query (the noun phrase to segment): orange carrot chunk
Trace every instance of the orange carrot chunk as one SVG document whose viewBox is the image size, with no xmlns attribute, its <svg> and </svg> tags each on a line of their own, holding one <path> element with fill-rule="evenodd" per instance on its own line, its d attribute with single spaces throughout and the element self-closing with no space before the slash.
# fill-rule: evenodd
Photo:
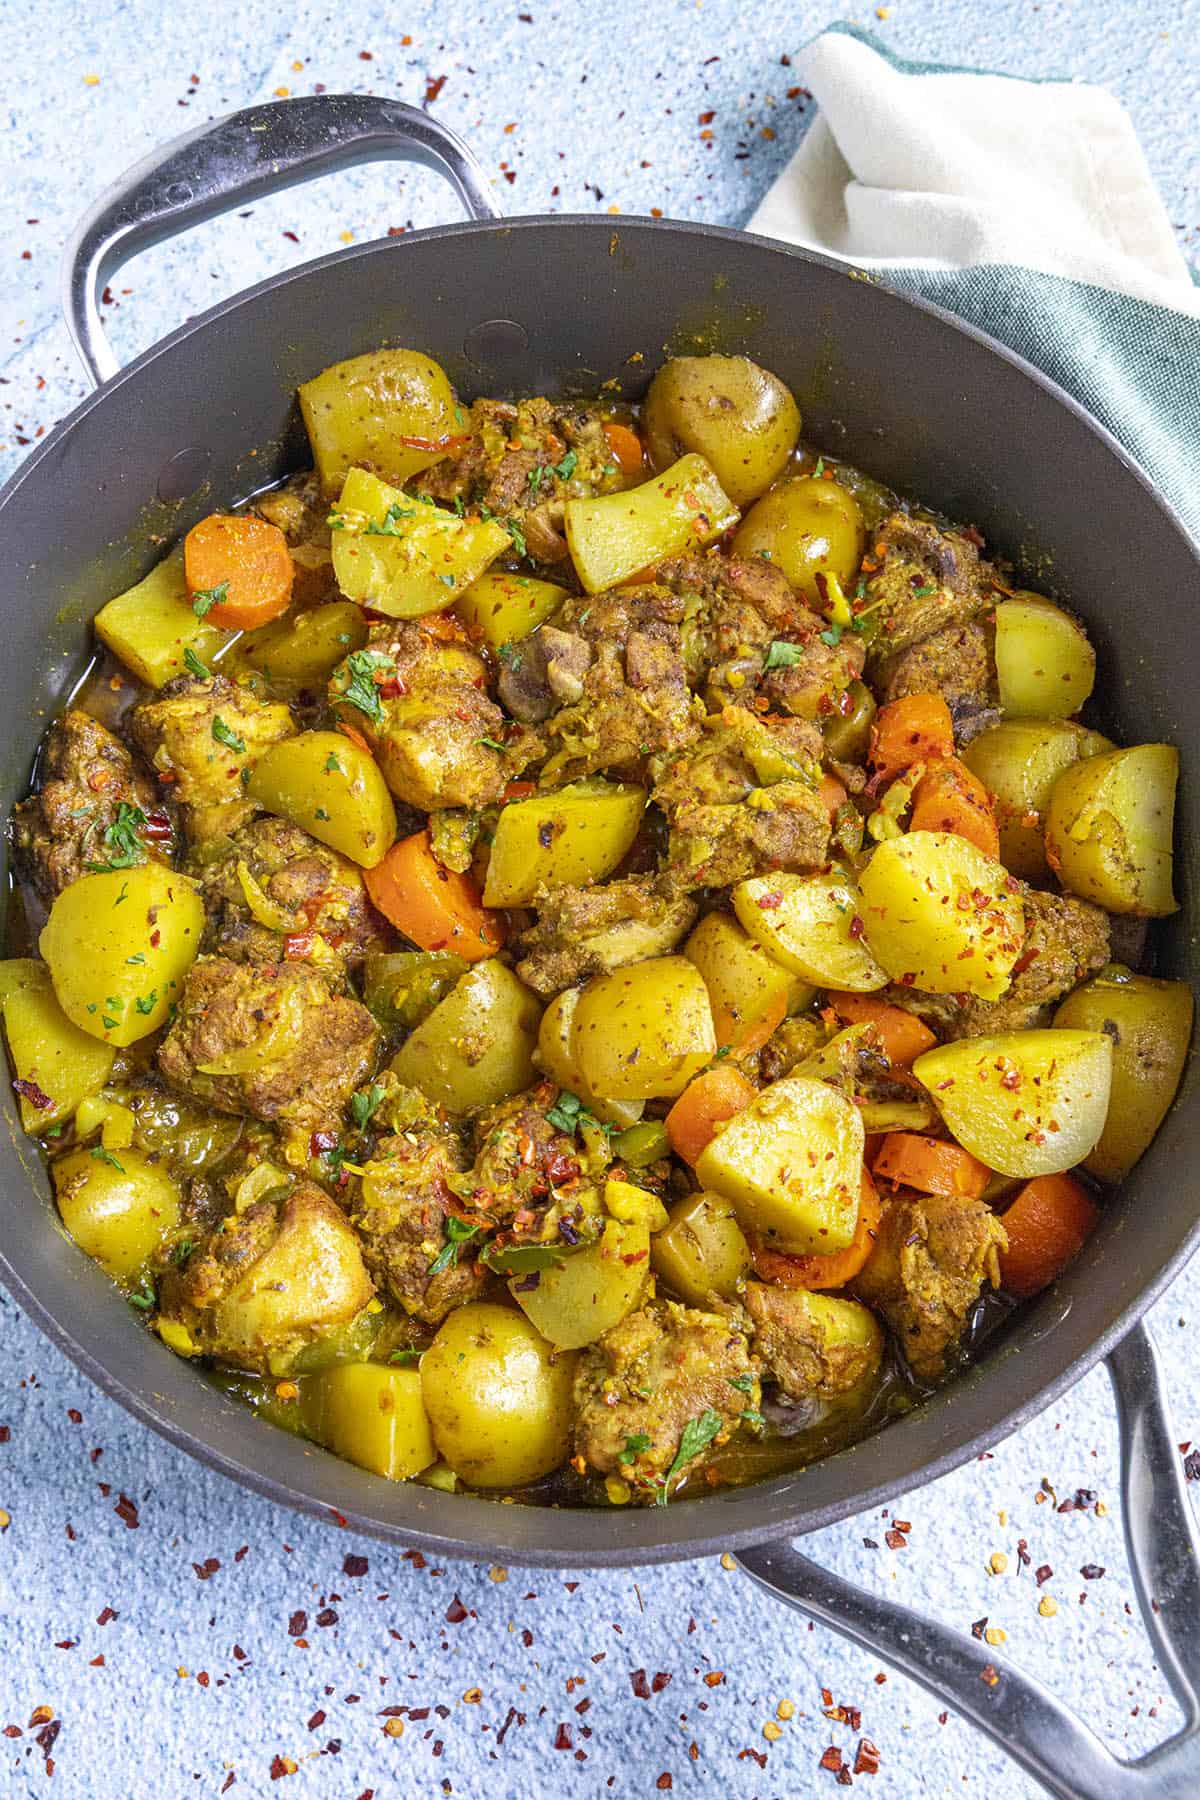
<svg viewBox="0 0 1200 1800">
<path fill-rule="evenodd" d="M 252 630 L 272 621 L 287 609 L 292 595 L 293 563 L 284 533 L 276 526 L 255 516 L 214 514 L 200 521 L 186 536 L 184 547 L 185 577 L 195 611 L 215 626 L 230 630 Z"/>
<path fill-rule="evenodd" d="M 830 1254 L 791 1255 L 768 1248 L 755 1236 L 751 1238 L 751 1251 L 755 1272 L 764 1280 L 779 1286 L 812 1290 L 839 1288 L 851 1281 L 867 1262 L 876 1242 L 881 1215 L 881 1203 L 871 1176 L 864 1166 L 861 1179 L 859 1214 L 854 1236 L 849 1246 Z"/>
<path fill-rule="evenodd" d="M 642 442 L 637 433 L 629 427 L 614 420 L 606 420 L 602 427 L 609 449 L 627 480 L 635 481 L 644 473 L 644 456 Z"/>
<path fill-rule="evenodd" d="M 915 694 L 902 697 L 880 708 L 873 725 L 869 758 L 877 786 L 902 773 L 914 763 L 932 758 L 950 758 L 954 751 L 953 727 L 948 705 L 939 694 Z"/>
<path fill-rule="evenodd" d="M 914 1014 L 880 999 L 874 995 L 830 992 L 829 1001 L 840 1021 L 848 1025 L 863 1023 L 872 1025 L 886 1055 L 894 1067 L 910 1068 L 918 1056 L 935 1047 L 938 1041 L 934 1033 Z"/>
<path fill-rule="evenodd" d="M 977 777 L 955 756 L 931 764 L 915 787 L 908 829 L 947 832 L 962 836 L 994 860 L 999 858 L 999 834 L 989 794 Z"/>
<path fill-rule="evenodd" d="M 1001 1286 L 1020 1298 L 1030 1297 L 1051 1283 L 1073 1259 L 1099 1222 L 1101 1212 L 1082 1183 L 1068 1173 L 1038 1177 L 1023 1186 L 1000 1220 L 1008 1236 L 1008 1248 L 1000 1253 Z"/>
<path fill-rule="evenodd" d="M 489 957 L 503 945 L 505 933 L 499 914 L 482 906 L 476 884 L 467 876 L 445 868 L 432 854 L 428 831 L 422 831 L 395 843 L 377 867 L 363 870 L 364 883 L 372 903 L 394 925 L 424 951 L 451 951 L 471 962 Z"/>
<path fill-rule="evenodd" d="M 834 776 L 827 773 L 822 775 L 818 787 L 818 795 L 832 819 L 840 806 L 846 802 L 848 798 L 846 787 Z"/>
<path fill-rule="evenodd" d="M 736 1068 L 718 1065 L 695 1077 L 668 1112 L 665 1123 L 672 1149 L 685 1161 L 693 1165 L 714 1135 L 718 1126 L 746 1108 L 756 1098 L 756 1089 Z"/>
<path fill-rule="evenodd" d="M 929 1194 L 977 1198 L 984 1192 L 991 1178 L 991 1171 L 959 1145 L 914 1133 L 894 1132 L 887 1135 L 872 1164 L 873 1173 L 881 1180 Z"/>
</svg>

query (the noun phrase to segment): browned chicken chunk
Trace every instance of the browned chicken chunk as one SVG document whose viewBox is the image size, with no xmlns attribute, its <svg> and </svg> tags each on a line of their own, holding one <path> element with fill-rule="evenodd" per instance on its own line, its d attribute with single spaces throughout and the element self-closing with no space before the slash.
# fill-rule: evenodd
<svg viewBox="0 0 1200 1800">
<path fill-rule="evenodd" d="M 886 1316 L 913 1371 L 921 1380 L 934 1381 L 944 1373 L 947 1356 L 956 1346 L 985 1284 L 999 1285 L 999 1254 L 1008 1244 L 1002 1224 L 982 1200 L 959 1197 L 900 1194 L 885 1202 L 875 1249 L 854 1282 L 855 1293 Z"/>
</svg>

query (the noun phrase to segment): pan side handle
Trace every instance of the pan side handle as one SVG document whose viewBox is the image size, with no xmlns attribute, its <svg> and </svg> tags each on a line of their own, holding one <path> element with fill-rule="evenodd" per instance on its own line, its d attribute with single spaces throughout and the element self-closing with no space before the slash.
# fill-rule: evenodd
<svg viewBox="0 0 1200 1800">
<path fill-rule="evenodd" d="M 1121 1430 L 1124 1525 L 1135 1590 L 1157 1661 L 1183 1707 L 1186 1722 L 1174 1737 L 1134 1763 L 1117 1759 L 1083 1720 L 1036 1681 L 999 1661 L 990 1647 L 839 1577 L 785 1543 L 749 1549 L 737 1557 L 747 1574 L 776 1597 L 885 1660 L 971 1720 L 1058 1800 L 1191 1800 L 1200 1790 L 1200 1736 L 1197 1732 L 1200 1679 L 1200 1541 L 1175 1446 L 1153 1345 L 1143 1325 L 1137 1324 L 1108 1359 Z"/>
<path fill-rule="evenodd" d="M 98 300 L 116 270 L 135 253 L 223 212 L 330 171 L 378 160 L 413 161 L 445 175 L 473 220 L 501 217 L 480 164 L 465 143 L 454 133 L 417 108 L 378 95 L 332 94 L 299 97 L 250 107 L 183 134 L 127 170 L 88 210 L 69 242 L 64 259 L 62 300 L 69 332 L 88 373 L 97 385 L 119 369 L 101 323 Z"/>
</svg>

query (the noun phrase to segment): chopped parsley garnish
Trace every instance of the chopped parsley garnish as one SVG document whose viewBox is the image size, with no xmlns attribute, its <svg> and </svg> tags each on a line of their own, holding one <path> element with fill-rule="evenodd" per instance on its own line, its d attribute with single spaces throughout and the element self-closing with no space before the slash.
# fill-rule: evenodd
<svg viewBox="0 0 1200 1800">
<path fill-rule="evenodd" d="M 145 954 L 140 952 L 126 959 L 126 965 L 136 965 L 141 966 L 145 964 Z"/>
<path fill-rule="evenodd" d="M 505 749 L 505 745 L 497 740 L 487 736 L 484 736 L 475 741 L 479 744 L 491 748 L 501 753 Z"/>
<path fill-rule="evenodd" d="M 548 1123 L 568 1135 L 573 1135 L 578 1126 L 589 1125 L 607 1133 L 614 1129 L 598 1120 L 587 1110 L 579 1097 L 570 1091 L 563 1089 L 559 1094 L 556 1103 L 545 1115 Z"/>
<path fill-rule="evenodd" d="M 244 754 L 247 746 L 245 740 L 231 729 L 217 714 L 212 721 L 211 732 L 214 739 L 237 754 Z"/>
<path fill-rule="evenodd" d="M 518 672 L 522 666 L 523 656 L 518 644 L 514 642 L 507 642 L 499 646 L 497 654 L 501 662 L 505 664 L 514 674 Z"/>
<path fill-rule="evenodd" d="M 416 516 L 415 510 L 405 506 L 400 500 L 390 504 L 381 521 L 369 521 L 365 526 L 363 535 L 378 535 L 397 536 L 402 535 L 398 521 L 410 519 Z"/>
<path fill-rule="evenodd" d="M 657 1495 L 657 1504 L 665 1506 L 668 1502 L 670 1486 L 673 1478 L 709 1445 L 722 1429 L 722 1415 L 709 1408 L 697 1418 L 690 1420 L 685 1424 L 676 1456 L 660 1486 Z"/>
<path fill-rule="evenodd" d="M 836 647 L 840 644 L 843 627 L 837 622 L 830 624 L 827 630 L 823 631 L 819 634 L 821 641 L 829 647 Z"/>
<path fill-rule="evenodd" d="M 135 1002 L 136 1011 L 142 1015 L 148 1015 L 152 1013 L 158 1002 L 157 989 L 152 989 L 148 994 L 136 997 Z"/>
<path fill-rule="evenodd" d="M 383 718 L 382 705 L 374 677 L 378 671 L 393 677 L 396 671 L 394 660 L 386 654 L 369 650 L 353 652 L 347 659 L 348 683 L 340 697 L 376 722 Z"/>
<path fill-rule="evenodd" d="M 524 558 L 528 555 L 527 546 L 522 527 L 518 521 L 510 517 L 504 521 L 505 526 L 509 533 L 516 553 L 519 557 Z"/>
<path fill-rule="evenodd" d="M 461 1247 L 479 1234 L 479 1227 L 470 1225 L 451 1214 L 446 1220 L 446 1228 L 448 1241 L 436 1258 L 429 1265 L 428 1273 L 432 1276 L 456 1265 L 458 1261 Z"/>
<path fill-rule="evenodd" d="M 919 598 L 926 597 L 935 593 L 938 591 L 936 584 L 926 584 L 912 589 L 912 594 L 914 598 Z"/>
<path fill-rule="evenodd" d="M 342 766 L 338 760 L 336 753 L 330 752 L 326 759 L 324 766 L 324 772 L 328 773 L 333 772 L 342 772 Z"/>
<path fill-rule="evenodd" d="M 183 656 L 184 664 L 188 671 L 195 677 L 202 680 L 210 679 L 210 671 L 190 645 L 184 647 Z"/>
<path fill-rule="evenodd" d="M 325 807 L 317 807 L 314 814 L 315 818 L 320 821 L 328 822 L 331 816 Z"/>
<path fill-rule="evenodd" d="M 392 1352 L 388 1359 L 389 1365 L 410 1366 L 417 1364 L 423 1353 L 419 1348 L 412 1347 L 398 1349 Z"/>
<path fill-rule="evenodd" d="M 823 478 L 825 465 L 823 457 L 819 456 L 815 465 L 813 472 L 815 478 Z"/>
<path fill-rule="evenodd" d="M 764 667 L 767 672 L 777 669 L 793 666 L 803 661 L 806 652 L 802 645 L 782 640 L 775 640 L 770 644 Z"/>
<path fill-rule="evenodd" d="M 753 1391 L 754 1383 L 754 1375 L 748 1371 L 740 1374 L 735 1377 L 727 1378 L 730 1386 L 741 1393 L 747 1394 Z"/>
<path fill-rule="evenodd" d="M 228 595 L 229 581 L 227 580 L 211 588 L 195 590 L 192 595 L 192 610 L 198 619 L 204 619 L 213 606 L 224 603 Z"/>
<path fill-rule="evenodd" d="M 115 1155 L 100 1144 L 91 1149 L 90 1155 L 93 1159 L 106 1163 L 115 1168 L 119 1173 L 124 1174 L 126 1170 Z"/>
<path fill-rule="evenodd" d="M 453 509 L 457 517 L 463 518 L 465 514 L 465 507 L 461 495 L 454 495 L 452 502 Z"/>
<path fill-rule="evenodd" d="M 138 1289 L 128 1295 L 129 1304 L 138 1310 L 148 1312 L 154 1309 L 157 1300 L 156 1291 L 153 1283 L 148 1277 L 144 1277 Z"/>
<path fill-rule="evenodd" d="M 573 476 L 578 462 L 578 457 L 575 449 L 569 449 L 557 465 L 554 465 L 553 471 L 560 479 L 567 481 Z"/>
<path fill-rule="evenodd" d="M 377 1084 L 369 1090 L 354 1093 L 351 1097 L 351 1112 L 355 1125 L 360 1131 L 365 1129 L 376 1111 L 386 1097 L 386 1087 Z"/>
<path fill-rule="evenodd" d="M 652 1441 L 649 1435 L 645 1433 L 637 1433 L 627 1436 L 623 1450 L 618 1454 L 618 1460 L 623 1466 L 628 1466 L 635 1462 L 638 1456 L 651 1448 Z"/>
<path fill-rule="evenodd" d="M 172 1249 L 170 1253 L 170 1259 L 175 1266 L 180 1266 L 187 1261 L 194 1248 L 194 1241 L 189 1238 L 181 1240 Z"/>
<path fill-rule="evenodd" d="M 115 817 L 104 832 L 102 841 L 113 853 L 107 861 L 86 864 L 87 870 L 94 872 L 111 872 L 135 866 L 143 860 L 143 851 L 138 835 L 139 829 L 147 823 L 145 814 L 140 809 L 125 802 L 119 802 Z"/>
<path fill-rule="evenodd" d="M 761 1426 L 765 1424 L 764 1416 L 760 1411 L 753 1409 L 746 1409 L 739 1415 L 742 1421 L 753 1427 Z"/>
</svg>

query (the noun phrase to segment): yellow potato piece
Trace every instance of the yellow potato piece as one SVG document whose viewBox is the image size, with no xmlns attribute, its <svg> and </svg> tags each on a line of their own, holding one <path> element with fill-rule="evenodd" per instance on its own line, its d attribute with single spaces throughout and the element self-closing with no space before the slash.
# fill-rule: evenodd
<svg viewBox="0 0 1200 1800">
<path fill-rule="evenodd" d="M 535 1077 L 532 1059 L 540 1017 L 540 1005 L 530 990 L 499 960 L 491 957 L 472 968 L 406 1040 L 390 1066 L 400 1081 L 417 1088 L 452 1113 L 463 1113 L 492 1105 L 529 1086 Z"/>
<path fill-rule="evenodd" d="M 1097 656 L 1081 626 L 1071 615 L 1040 595 L 1020 590 L 995 609 L 995 657 L 1001 708 L 1008 716 L 1066 718 L 1077 712 L 1092 692 Z"/>
<path fill-rule="evenodd" d="M 646 1225 L 610 1218 L 605 1222 L 602 1234 L 594 1243 L 568 1253 L 560 1264 L 538 1271 L 536 1286 L 529 1287 L 530 1276 L 515 1276 L 508 1282 L 510 1293 L 542 1337 L 560 1349 L 573 1350 L 594 1342 L 637 1305 L 648 1277 L 650 1236 Z"/>
<path fill-rule="evenodd" d="M 518 574 L 491 570 L 478 577 L 456 603 L 456 611 L 472 636 L 478 635 L 494 649 L 526 637 L 555 612 L 567 597 L 567 590 L 553 583 Z"/>
<path fill-rule="evenodd" d="M 611 1098 L 634 1100 L 677 1096 L 714 1055 L 717 1045 L 708 993 L 699 970 L 683 956 L 676 955 L 647 960 L 594 978 L 583 987 L 576 1005 L 572 1047 L 590 1091 Z"/>
<path fill-rule="evenodd" d="M 183 1196 L 161 1162 L 152 1162 L 134 1149 L 124 1149 L 118 1154 L 99 1155 L 82 1148 L 52 1163 L 51 1172 L 62 1222 L 75 1242 L 117 1282 L 130 1282 L 180 1220 Z"/>
<path fill-rule="evenodd" d="M 793 976 L 729 915 L 713 911 L 698 923 L 684 946 L 684 955 L 698 967 L 708 990 L 718 1045 L 729 1045 L 739 1052 L 759 1046 L 787 1011 L 795 985 Z"/>
<path fill-rule="evenodd" d="M 324 491 L 333 494 L 352 465 L 372 467 L 400 485 L 446 455 L 446 441 L 466 429 L 448 380 L 440 365 L 419 351 L 385 348 L 340 361 L 299 387 L 298 398 Z"/>
<path fill-rule="evenodd" d="M 751 1267 L 751 1251 L 730 1202 L 715 1193 L 700 1191 L 677 1202 L 671 1210 L 667 1227 L 651 1239 L 651 1266 L 666 1286 L 692 1306 L 709 1309 L 714 1296 L 728 1300 L 736 1299 L 739 1284 Z"/>
<path fill-rule="evenodd" d="M 53 994 L 48 966 L 31 958 L 0 964 L 0 981 L 5 982 L 0 1004 L 14 1080 L 22 1085 L 17 1090 L 24 1130 L 37 1136 L 72 1116 L 81 1103 L 98 1092 L 110 1076 L 116 1050 L 75 1026 L 67 1017 Z M 7 973 L 14 970 L 29 972 L 22 976 Z"/>
<path fill-rule="evenodd" d="M 1000 840 L 1000 859 L 1010 873 L 1037 882 L 1048 874 L 1044 838 L 1045 816 L 1057 777 L 1077 761 L 1115 748 L 1103 735 L 1061 719 L 1009 718 L 986 730 L 962 750 L 962 760 L 983 783 L 992 799 Z"/>
<path fill-rule="evenodd" d="M 846 1247 L 854 1236 L 859 1207 L 864 1131 L 858 1110 L 848 1098 L 820 1080 L 794 1075 L 771 1084 L 718 1132 L 696 1161 L 696 1176 L 703 1186 L 731 1201 L 741 1224 L 759 1232 L 770 1247 L 792 1254 L 828 1254 Z"/>
<path fill-rule="evenodd" d="M 334 518 L 332 557 L 339 588 L 349 599 L 392 617 L 411 618 L 445 610 L 456 602 L 494 560 L 513 545 L 509 533 L 499 521 L 465 518 L 405 493 L 357 466 L 348 474 Z"/>
<path fill-rule="evenodd" d="M 334 601 L 292 614 L 240 639 L 236 657 L 273 681 L 294 682 L 307 686 L 320 686 L 346 656 L 366 646 L 368 631 L 362 609 L 352 601 Z"/>
<path fill-rule="evenodd" d="M 964 1149 L 1001 1175 L 1026 1178 L 1063 1172 L 1084 1161 L 1101 1138 L 1108 1113 L 1113 1065 L 1112 1039 L 1099 1030 L 1043 1029 L 966 1039 L 926 1052 L 913 1063 L 913 1074 L 925 1086 L 946 1126 Z"/>
<path fill-rule="evenodd" d="M 188 671 L 184 652 L 188 650 L 209 668 L 238 634 L 223 631 L 199 618 L 193 611 L 180 549 L 155 566 L 143 580 L 108 602 L 94 617 L 94 628 L 101 641 L 142 683 L 155 688 Z"/>
<path fill-rule="evenodd" d="M 362 867 L 371 868 L 381 861 L 396 837 L 395 805 L 383 777 L 369 752 L 338 731 L 307 731 L 273 745 L 256 763 L 245 791 L 248 798 L 264 810 L 292 822 Z"/>
<path fill-rule="evenodd" d="M 697 451 L 709 462 L 733 502 L 742 507 L 764 492 L 786 467 L 799 437 L 801 419 L 793 396 L 780 378 L 744 357 L 714 354 L 700 357 L 678 357 L 668 360 L 654 376 L 644 403 L 641 421 L 654 465 L 664 469 L 685 451 Z"/>
<path fill-rule="evenodd" d="M 55 993 L 66 1017 L 92 1037 L 121 1048 L 130 1045 L 163 1026 L 182 990 L 184 979 L 199 949 L 207 918 L 195 882 L 161 863 L 150 862 L 127 869 L 93 873 L 79 878 L 57 895 L 39 941 L 40 952 L 49 966 Z"/>
<path fill-rule="evenodd" d="M 487 906 L 521 906 L 531 904 L 542 887 L 585 886 L 604 879 L 620 864 L 634 842 L 646 804 L 645 789 L 588 778 L 550 793 L 508 803 L 499 814 L 491 847 L 483 895 Z"/>
<path fill-rule="evenodd" d="M 585 1109 L 601 1122 L 626 1129 L 641 1120 L 645 1105 L 644 1100 L 619 1100 L 594 1094 L 587 1083 L 574 1052 L 573 1044 L 576 1008 L 582 989 L 575 987 L 564 990 L 551 1001 L 542 1016 L 537 1040 L 537 1063 L 561 1087 L 575 1094 L 583 1103 Z"/>
<path fill-rule="evenodd" d="M 383 1478 L 398 1481 L 418 1475 L 438 1459 L 422 1397 L 421 1376 L 417 1368 L 393 1368 L 373 1363 L 347 1363 L 304 1378 L 301 1411 L 305 1430 L 331 1452 Z"/>
<path fill-rule="evenodd" d="M 597 593 L 669 556 L 703 548 L 713 542 L 739 518 L 738 509 L 724 492 L 715 473 L 703 457 L 689 453 L 662 474 L 634 488 L 589 498 L 571 498 L 565 504 L 565 528 L 572 559 L 586 592 Z"/>
<path fill-rule="evenodd" d="M 1046 854 L 1051 867 L 1070 891 L 1115 913 L 1157 917 L 1178 910 L 1173 891 L 1173 832 L 1175 797 L 1179 766 L 1178 752 L 1168 744 L 1147 744 L 1088 758 L 1060 774 L 1052 790 L 1046 822 Z"/>
<path fill-rule="evenodd" d="M 1194 1007 L 1192 991 L 1186 982 L 1158 980 L 1114 969 L 1079 987 L 1058 1007 L 1054 1026 L 1103 1032 L 1113 1043 L 1112 1095 L 1104 1131 L 1083 1165 L 1101 1181 L 1120 1182 L 1148 1148 L 1171 1105 L 1181 1079 L 1191 1039 Z"/>
<path fill-rule="evenodd" d="M 850 591 L 862 559 L 866 533 L 862 512 L 854 495 L 838 483 L 821 477 L 802 476 L 780 482 L 748 511 L 735 536 L 733 547 L 739 557 L 764 557 L 781 570 L 793 588 L 804 595 L 816 609 L 825 610 L 828 591 L 823 595 L 819 578 L 833 577 L 842 587 Z"/>
<path fill-rule="evenodd" d="M 1010 986 L 1010 972 L 1019 955 L 1024 934 L 1024 911 L 1007 870 L 963 838 L 951 833 L 916 831 L 878 845 L 859 881 L 866 944 L 888 977 L 934 993 L 968 992 L 989 1000 L 999 999 Z"/>
<path fill-rule="evenodd" d="M 565 1460 L 569 1451 L 575 1355 L 551 1347 L 520 1310 L 490 1303 L 475 1302 L 456 1307 L 443 1323 L 420 1365 L 423 1398 L 439 1453 L 457 1474 L 474 1486 L 490 1488 L 520 1487 L 550 1472 Z"/>
<path fill-rule="evenodd" d="M 886 985 L 888 977 L 866 945 L 859 892 L 852 878 L 836 868 L 813 876 L 790 873 L 746 879 L 733 888 L 734 909 L 741 924 L 784 968 L 814 985 L 847 992 L 871 992 Z"/>
</svg>

